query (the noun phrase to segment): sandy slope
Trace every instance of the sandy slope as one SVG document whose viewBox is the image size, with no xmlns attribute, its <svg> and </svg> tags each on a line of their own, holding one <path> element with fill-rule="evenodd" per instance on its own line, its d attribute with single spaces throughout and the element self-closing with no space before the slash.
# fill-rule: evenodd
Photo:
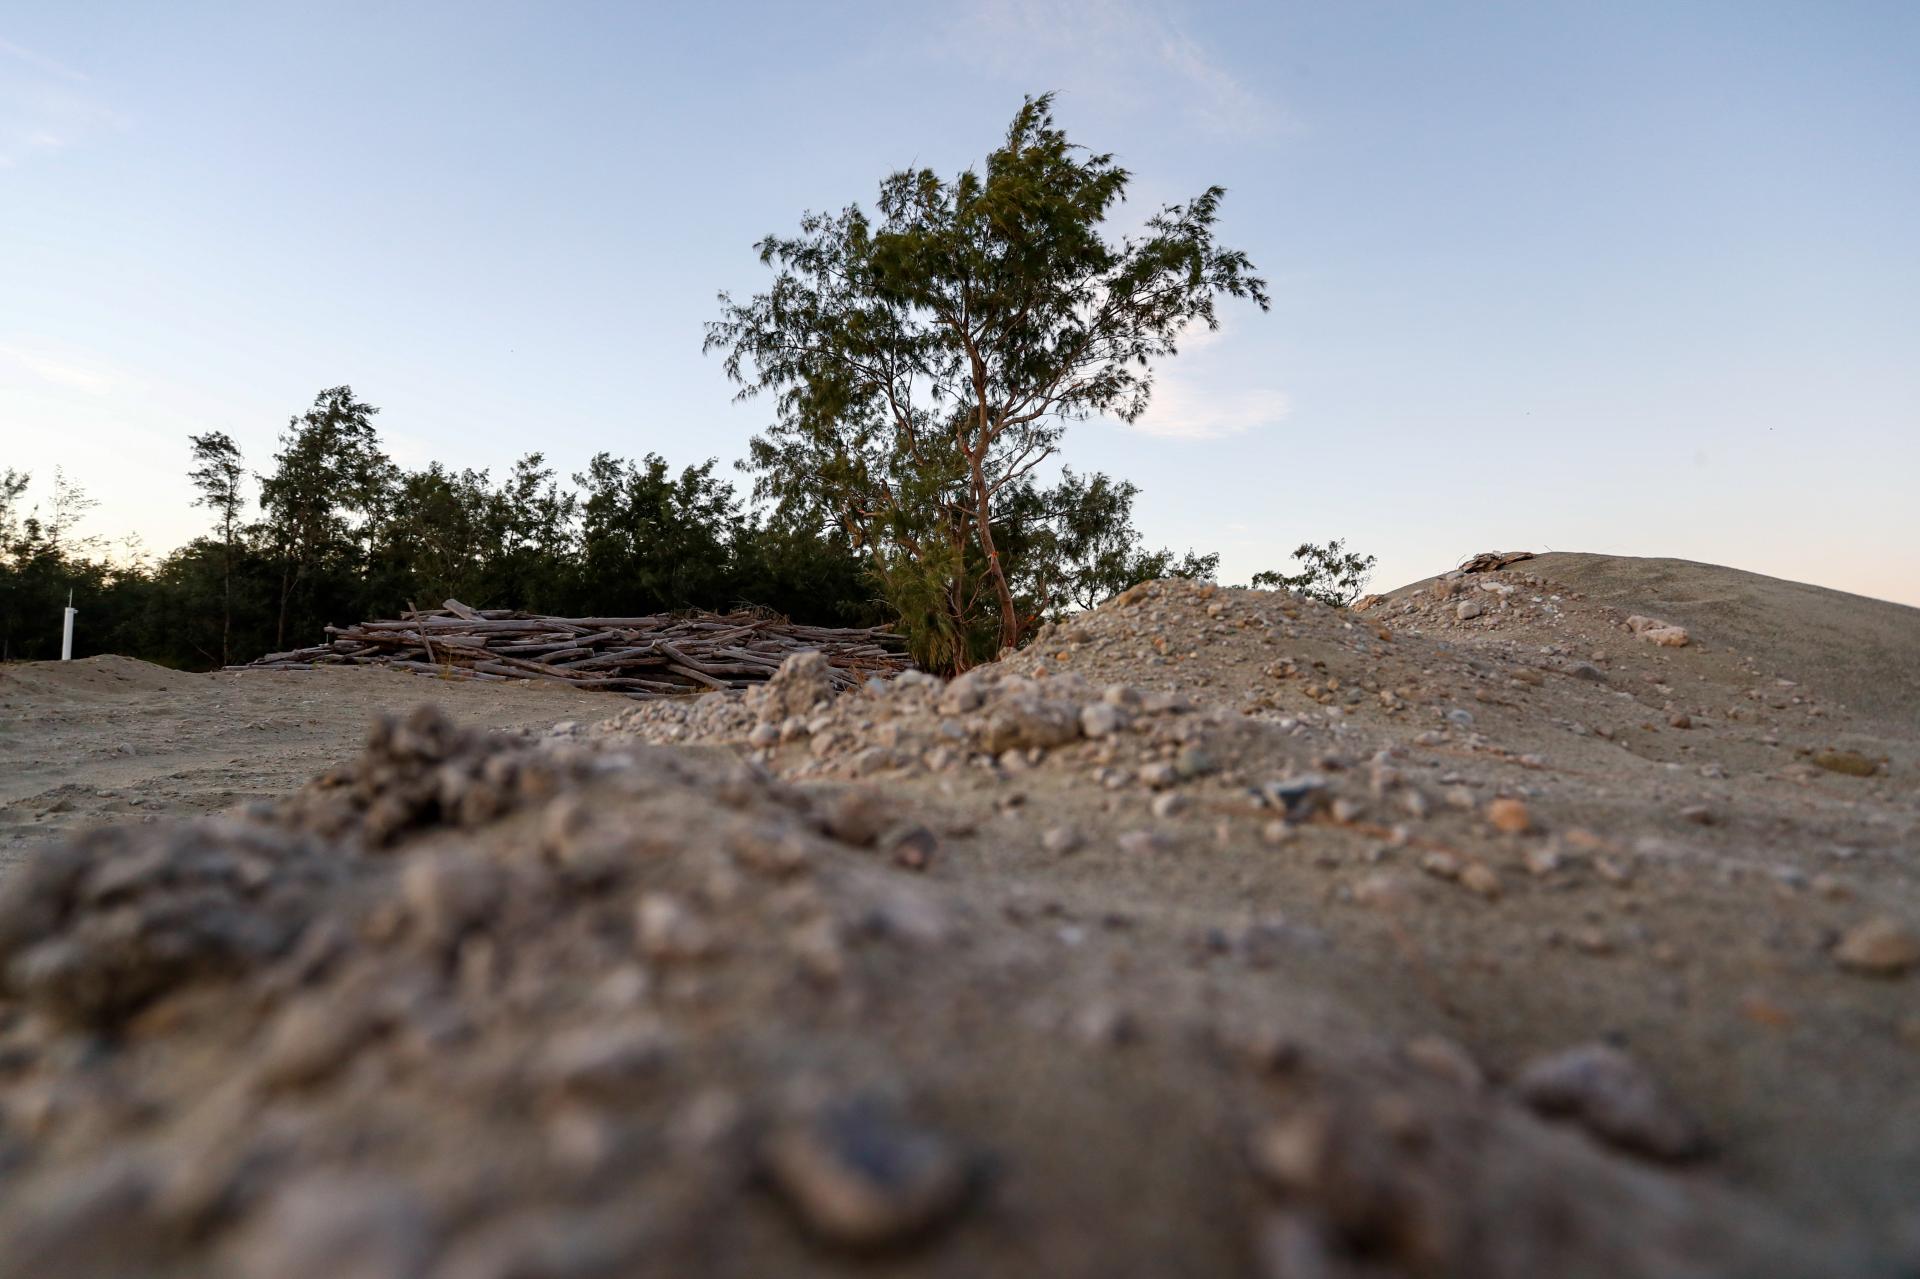
<svg viewBox="0 0 1920 1279">
<path fill-rule="evenodd" d="M 0 1272 L 218 1274 L 415 1276 L 717 1274 L 1446 1276 L 1907 1275 L 1920 1263 L 1920 978 L 1899 947 L 1920 925 L 1920 732 L 1902 710 L 1920 640 L 1915 611 L 1703 566 L 1554 555 L 1497 574 L 1408 588 L 1357 614 L 1267 593 L 1147 585 L 952 687 L 917 679 L 820 704 L 800 677 L 764 694 L 618 709 L 459 687 L 499 723 L 578 722 L 537 742 L 416 723 L 256 823 L 104 835 L 0 884 Z M 172 749 L 236 758 L 232 729 L 195 747 L 195 705 L 243 690 L 205 682 L 56 707 L 70 747 L 149 697 L 170 708 Z M 338 671 L 327 702 L 391 703 L 418 688 Z M 1690 645 L 1660 648 L 1623 627 L 1634 612 L 1689 627 Z M 257 713 L 316 684 L 257 685 Z"/>
<path fill-rule="evenodd" d="M 0 868 L 18 860 L 28 849 L 95 822 L 211 812 L 249 801 L 283 796 L 316 772 L 353 755 L 374 715 L 428 701 L 479 725 L 506 727 L 605 714 L 604 700 L 570 691 L 514 685 L 497 690 L 382 671 L 184 673 L 125 658 L 105 656 L 74 661 L 0 664 Z"/>
</svg>

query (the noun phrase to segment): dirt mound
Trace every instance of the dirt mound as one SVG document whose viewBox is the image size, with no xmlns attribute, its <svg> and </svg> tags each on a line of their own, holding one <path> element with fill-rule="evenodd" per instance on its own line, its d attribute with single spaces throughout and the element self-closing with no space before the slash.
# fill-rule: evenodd
<svg viewBox="0 0 1920 1279">
<path fill-rule="evenodd" d="M 0 710 L 15 708 L 18 699 L 31 698 L 36 702 L 94 702 L 116 700 L 132 693 L 146 693 L 182 689 L 207 678 L 134 659 L 113 655 L 103 655 L 66 662 L 21 662 L 0 665 Z"/>
<path fill-rule="evenodd" d="M 840 694 L 803 658 L 763 688 L 639 706 L 528 736 L 463 730 L 434 712 L 382 724 L 361 754 L 285 802 L 193 826 L 100 831 L 0 883 L 0 1272 L 76 1274 L 463 1276 L 794 1273 L 1363 1276 L 1900 1275 L 1920 1260 L 1909 1186 L 1920 1139 L 1920 1022 L 1911 1009 L 1920 961 L 1920 745 L 1911 729 L 1854 712 L 1713 634 L 1714 616 L 1569 586 L 1532 559 L 1343 611 L 1287 595 L 1156 582 L 1043 634 L 1019 656 L 948 683 L 915 673 Z"/>
<path fill-rule="evenodd" d="M 1920 719 L 1920 609 L 1744 571 L 1683 560 L 1555 552 L 1537 555 L 1523 565 L 1526 571 L 1624 611 L 1667 618 L 1691 630 L 1702 641 L 1736 651 L 1770 675 L 1787 677 L 1819 696 L 1869 716 L 1894 718 L 1908 725 Z M 1432 579 L 1393 592 L 1394 598 L 1427 589 Z"/>
</svg>

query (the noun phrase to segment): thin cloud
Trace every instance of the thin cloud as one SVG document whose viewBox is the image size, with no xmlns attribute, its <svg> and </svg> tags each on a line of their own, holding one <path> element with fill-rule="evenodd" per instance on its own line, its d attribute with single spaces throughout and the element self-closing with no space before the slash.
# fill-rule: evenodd
<svg viewBox="0 0 1920 1279">
<path fill-rule="evenodd" d="M 1113 106 L 1131 106 L 1144 98 L 1160 100 L 1157 86 L 1165 85 L 1192 125 L 1220 134 L 1242 136 L 1291 127 L 1292 121 L 1281 107 L 1244 84 L 1207 49 L 1164 13 L 1138 0 L 980 0 L 961 9 L 942 32 L 938 48 L 968 63 L 1035 86 L 1059 89 L 1072 97 Z"/>
<path fill-rule="evenodd" d="M 32 158 L 58 153 L 119 125 L 119 116 L 80 87 L 91 83 L 88 76 L 44 55 L 0 38 L 0 55 L 28 70 L 0 78 L 0 168 L 12 168 Z"/>
<path fill-rule="evenodd" d="M 1157 438 L 1197 441 L 1222 439 L 1278 424 L 1292 411 L 1290 397 L 1279 391 L 1262 389 L 1221 391 L 1203 388 L 1176 376 L 1160 379 L 1146 413 L 1128 429 Z"/>
<path fill-rule="evenodd" d="M 44 349 L 10 343 L 0 343 L 0 367 L 10 367 L 26 373 L 40 381 L 62 389 L 78 391 L 89 396 L 104 396 L 114 391 L 124 379 L 119 373 L 97 360 L 51 352 Z"/>
</svg>

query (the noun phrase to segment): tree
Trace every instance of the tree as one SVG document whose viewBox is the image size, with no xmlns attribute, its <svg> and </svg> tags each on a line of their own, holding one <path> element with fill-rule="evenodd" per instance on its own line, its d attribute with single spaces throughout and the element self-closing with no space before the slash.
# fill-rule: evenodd
<svg viewBox="0 0 1920 1279">
<path fill-rule="evenodd" d="M 1304 542 L 1292 555 L 1302 562 L 1302 571 L 1291 575 L 1272 570 L 1255 574 L 1250 585 L 1256 589 L 1289 589 L 1336 607 L 1350 606 L 1360 595 L 1377 561 L 1376 557 L 1347 551 L 1342 539 L 1334 539 L 1324 546 Z"/>
<path fill-rule="evenodd" d="M 934 625 L 965 666 L 976 649 L 1015 647 L 1039 620 L 1015 600 L 1022 571 L 998 541 L 1000 510 L 1058 447 L 1067 423 L 1098 414 L 1136 421 L 1149 405 L 1154 360 L 1173 355 L 1188 324 L 1216 327 L 1215 300 L 1222 295 L 1270 302 L 1246 254 L 1221 247 L 1214 238 L 1222 187 L 1155 211 L 1140 234 L 1109 239 L 1103 228 L 1131 178 L 1112 158 L 1069 144 L 1046 96 L 1026 100 L 985 167 L 944 182 L 930 170 L 898 171 L 881 184 L 875 220 L 858 207 L 802 217 L 798 236 L 763 238 L 758 255 L 776 274 L 770 290 L 741 303 L 722 293 L 722 318 L 709 326 L 705 348 L 720 351 L 742 397 L 773 393 L 777 421 L 751 445 L 757 497 L 808 506 L 862 550 L 909 627 Z"/>
<path fill-rule="evenodd" d="M 350 385 L 322 390 L 306 415 L 292 418 L 282 436 L 273 474 L 260 476 L 260 503 L 265 519 L 264 527 L 281 567 L 275 646 L 284 648 L 289 607 L 297 589 L 318 569 L 332 561 L 351 558 L 368 523 L 377 523 L 394 483 L 395 469 L 380 448 L 371 420 L 379 409 L 355 400 Z"/>
<path fill-rule="evenodd" d="M 1045 490 L 1028 482 L 1011 493 L 1000 520 L 1005 527 L 998 539 L 1020 570 L 1015 592 L 1025 614 L 1038 619 L 1056 618 L 1073 609 L 1090 609 L 1138 582 L 1170 577 L 1211 578 L 1218 567 L 1218 554 L 1176 556 L 1171 550 L 1148 551 L 1132 523 L 1132 505 L 1139 492 L 1135 485 L 1097 473 L 1080 475 L 1065 467 L 1059 483 Z"/>
<path fill-rule="evenodd" d="M 675 478 L 663 456 L 648 453 L 640 465 L 601 452 L 573 479 L 586 493 L 580 507 L 581 585 L 588 596 L 622 612 L 724 606 L 731 581 L 732 544 L 742 524 L 732 485 L 715 476 L 716 460 L 688 466 Z"/>
<path fill-rule="evenodd" d="M 235 538 L 244 501 L 241 487 L 244 476 L 242 455 L 235 441 L 227 433 L 217 431 L 190 437 L 192 468 L 188 476 L 200 494 L 194 504 L 213 511 L 221 545 L 222 596 L 221 663 L 231 664 L 232 585 Z"/>
</svg>

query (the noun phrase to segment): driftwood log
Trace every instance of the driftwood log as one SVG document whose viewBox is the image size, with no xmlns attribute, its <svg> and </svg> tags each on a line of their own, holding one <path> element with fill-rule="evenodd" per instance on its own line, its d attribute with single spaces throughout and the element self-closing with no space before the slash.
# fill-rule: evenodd
<svg viewBox="0 0 1920 1279">
<path fill-rule="evenodd" d="M 808 649 L 826 656 L 836 685 L 852 688 L 871 675 L 891 676 L 911 667 L 901 638 L 885 628 L 847 629 L 804 626 L 751 612 L 567 618 L 500 610 L 477 610 L 449 599 L 437 610 L 408 609 L 402 618 L 326 628 L 327 644 L 268 655 L 234 670 L 300 670 L 322 665 L 378 665 L 442 677 L 493 681 L 542 680 L 642 699 L 747 687 L 767 680 L 788 656 Z"/>
</svg>

